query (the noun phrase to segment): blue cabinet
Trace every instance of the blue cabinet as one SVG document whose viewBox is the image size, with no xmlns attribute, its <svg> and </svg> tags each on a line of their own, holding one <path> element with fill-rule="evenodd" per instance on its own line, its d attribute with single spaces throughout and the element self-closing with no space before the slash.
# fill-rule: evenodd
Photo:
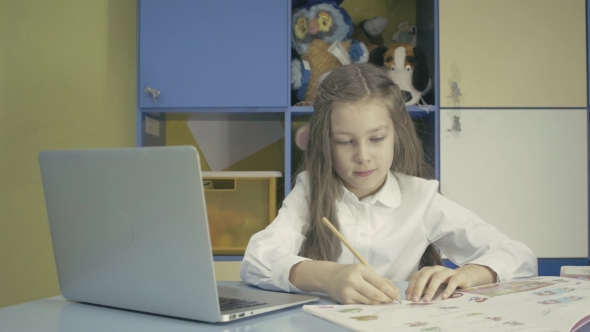
<svg viewBox="0 0 590 332">
<path fill-rule="evenodd" d="M 263 112 L 274 118 L 278 115 L 285 125 L 284 178 L 291 179 L 299 160 L 293 158 L 299 151 L 292 144 L 292 121 L 303 120 L 313 112 L 312 107 L 292 106 L 290 78 L 291 66 L 291 7 L 293 0 L 138 0 L 138 69 L 137 142 L 138 146 L 168 145 L 170 136 L 166 129 L 170 119 L 186 119 L 190 113 L 245 113 L 247 117 L 259 117 Z M 369 16 L 385 15 L 390 22 L 390 31 L 384 34 L 387 46 L 401 16 L 415 23 L 419 30 L 418 46 L 426 52 L 434 88 L 425 98 L 430 106 L 409 106 L 408 109 L 417 122 L 425 122 L 423 140 L 435 167 L 437 144 L 438 99 L 437 38 L 437 0 L 404 0 L 403 15 L 387 0 L 368 0 L 361 3 L 344 1 L 342 5 L 356 24 Z M 161 93 L 155 99 L 147 92 L 147 87 Z M 290 193 L 291 181 L 284 181 L 284 193 Z"/>
<path fill-rule="evenodd" d="M 139 0 L 139 64 L 138 103 L 140 108 L 267 107 L 288 107 L 290 92 L 289 81 L 289 66 L 290 47 L 289 42 L 290 10 L 288 1 L 266 0 L 226 0 L 204 1 L 180 0 Z M 149 87 L 160 92 L 156 102 L 145 89 Z"/>
<path fill-rule="evenodd" d="M 300 162 L 300 151 L 292 144 L 293 132 L 298 122 L 305 121 L 314 110 L 310 107 L 291 106 L 290 95 L 290 62 L 291 0 L 139 0 L 139 10 L 137 142 L 139 146 L 169 145 L 173 132 L 167 132 L 167 124 L 180 118 L 185 120 L 189 113 L 202 112 L 244 113 L 245 118 L 258 119 L 262 114 L 279 118 L 284 121 L 285 134 L 284 147 L 284 194 L 291 191 L 291 178 Z M 505 94 L 500 98 L 477 85 L 477 79 L 468 79 L 483 68 L 497 74 L 494 70 L 503 66 L 472 66 L 466 71 L 464 62 L 456 62 L 462 57 L 478 64 L 506 59 L 485 54 L 474 62 L 468 47 L 451 47 L 457 43 L 465 46 L 464 33 L 476 40 L 491 29 L 480 29 L 473 33 L 474 26 L 485 25 L 493 15 L 465 11 L 465 5 L 488 7 L 494 10 L 497 1 L 490 0 L 474 5 L 468 0 L 346 0 L 342 4 L 356 23 L 363 19 L 377 15 L 387 15 L 391 27 L 396 27 L 400 20 L 414 21 L 418 28 L 418 46 L 425 52 L 428 59 L 433 87 L 432 93 L 425 97 L 430 107 L 408 106 L 429 157 L 444 190 L 448 182 L 440 176 L 441 164 L 451 161 L 458 165 L 455 159 L 450 158 L 445 143 L 441 154 L 441 137 L 453 135 L 441 113 L 462 112 L 464 121 L 472 113 L 482 113 L 481 108 L 489 108 L 495 114 L 512 105 L 516 108 L 524 107 L 527 114 L 519 123 L 530 124 L 528 118 L 539 120 L 539 109 L 562 107 L 566 109 L 572 105 L 554 101 L 556 94 L 529 94 L 548 80 L 539 80 L 524 91 L 534 98 L 525 103 L 520 99 L 513 103 L 507 102 Z M 590 16 L 589 0 L 576 0 L 566 6 L 570 10 L 560 9 L 561 17 L 571 17 L 570 12 L 575 12 L 576 33 L 575 64 L 580 67 L 579 73 L 586 75 L 584 47 L 577 47 L 584 39 L 581 13 L 586 12 L 586 17 Z M 451 82 L 462 80 L 463 103 L 452 97 Z M 535 9 L 550 18 L 555 17 L 551 8 L 559 8 L 557 0 L 549 0 L 542 3 L 550 10 Z M 507 14 L 501 11 L 498 17 L 514 19 L 516 27 L 522 29 L 527 27 L 513 11 Z M 588 109 L 584 94 L 576 93 L 575 108 Z M 515 6 L 520 11 L 526 11 L 530 6 L 503 0 L 501 7 Z M 156 103 L 144 90 L 148 87 L 161 91 Z M 533 41 L 535 34 L 523 29 L 518 34 Z M 526 19 L 541 23 L 546 21 L 540 14 Z M 578 84 L 577 91 L 586 91 L 588 84 Z M 571 38 L 559 39 L 553 34 L 554 39 L 571 44 Z M 483 17 L 474 23 L 468 20 L 479 15 Z M 385 36 L 387 45 L 391 36 L 389 31 Z M 586 11 L 579 10 L 585 2 Z M 465 162 L 473 165 L 472 157 Z M 530 111 L 531 104 L 538 109 Z M 470 209 L 473 204 L 464 204 Z M 232 256 L 229 260 L 240 259 Z M 562 257 L 567 253 L 557 253 Z"/>
</svg>

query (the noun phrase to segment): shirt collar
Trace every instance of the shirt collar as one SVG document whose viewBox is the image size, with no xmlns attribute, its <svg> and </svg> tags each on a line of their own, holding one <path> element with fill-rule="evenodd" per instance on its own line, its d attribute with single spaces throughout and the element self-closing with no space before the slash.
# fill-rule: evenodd
<svg viewBox="0 0 590 332">
<path fill-rule="evenodd" d="M 382 205 L 391 208 L 395 208 L 399 206 L 401 202 L 401 193 L 398 181 L 391 171 L 387 173 L 385 182 L 382 188 L 378 192 L 371 196 L 369 196 L 361 201 L 368 204 L 375 204 L 378 202 Z M 346 195 L 349 195 L 356 200 L 356 196 L 347 189 L 340 179 L 341 190 L 341 194 L 339 202 L 343 200 Z"/>
</svg>

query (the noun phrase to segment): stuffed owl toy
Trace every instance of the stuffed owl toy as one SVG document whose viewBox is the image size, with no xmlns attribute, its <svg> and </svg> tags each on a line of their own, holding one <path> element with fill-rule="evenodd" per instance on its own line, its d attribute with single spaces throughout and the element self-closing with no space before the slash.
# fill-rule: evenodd
<svg viewBox="0 0 590 332">
<path fill-rule="evenodd" d="M 337 67 L 353 63 L 368 62 L 369 52 L 363 43 L 351 39 L 352 33 L 352 21 L 347 12 L 338 5 L 344 0 L 335 1 L 305 0 L 292 2 L 296 7 L 292 15 L 292 48 L 297 52 L 291 64 L 292 73 L 291 80 L 292 89 L 297 92 L 296 98 L 299 102 L 295 105 L 312 105 L 319 84 L 324 77 Z"/>
</svg>

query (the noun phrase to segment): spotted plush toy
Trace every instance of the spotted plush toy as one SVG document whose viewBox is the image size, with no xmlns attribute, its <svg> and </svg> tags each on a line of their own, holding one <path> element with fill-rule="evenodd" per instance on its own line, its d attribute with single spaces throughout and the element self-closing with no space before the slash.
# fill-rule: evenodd
<svg viewBox="0 0 590 332">
<path fill-rule="evenodd" d="M 383 67 L 387 72 L 389 76 L 400 88 L 405 99 L 405 105 L 417 105 L 422 99 L 432 88 L 432 81 L 430 78 L 429 69 L 425 53 L 419 48 L 407 43 L 394 43 L 388 47 L 380 46 L 371 51 L 370 58 L 370 63 Z"/>
</svg>

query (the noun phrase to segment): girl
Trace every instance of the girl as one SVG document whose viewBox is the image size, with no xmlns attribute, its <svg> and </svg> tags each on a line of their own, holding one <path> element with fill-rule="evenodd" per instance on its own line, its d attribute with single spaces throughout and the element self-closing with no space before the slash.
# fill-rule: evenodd
<svg viewBox="0 0 590 332">
<path fill-rule="evenodd" d="M 250 239 L 241 267 L 240 275 L 244 282 L 267 289 L 293 292 L 308 291 L 325 292 L 338 303 L 357 303 L 372 304 L 387 303 L 399 298 L 399 291 L 390 280 L 409 280 L 406 296 L 410 301 L 430 301 L 441 284 L 447 283 L 441 298 L 447 299 L 456 288 L 464 288 L 537 274 L 537 261 L 531 249 L 509 238 L 471 212 L 440 195 L 437 180 L 427 180 L 429 168 L 399 88 L 388 77 L 385 71 L 369 64 L 356 64 L 340 67 L 327 76 L 318 88 L 310 123 L 308 147 L 305 152 L 304 169 L 297 177 L 294 188 L 285 199 L 274 222 Z M 356 261 L 353 255 L 320 220 L 326 216 L 377 273 Z M 453 270 L 440 265 L 440 257 L 432 245 L 437 247 L 460 267 Z"/>
</svg>

